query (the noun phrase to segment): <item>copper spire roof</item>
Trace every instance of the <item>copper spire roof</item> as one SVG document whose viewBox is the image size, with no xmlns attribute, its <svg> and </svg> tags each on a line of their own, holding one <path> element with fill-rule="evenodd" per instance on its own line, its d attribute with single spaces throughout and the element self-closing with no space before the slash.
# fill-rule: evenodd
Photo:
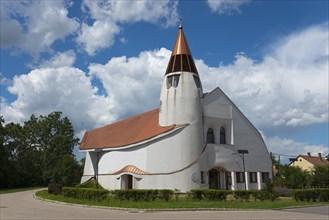
<svg viewBox="0 0 329 220">
<path fill-rule="evenodd" d="M 198 74 L 193 58 L 183 31 L 182 23 L 180 23 L 179 30 L 172 52 L 170 60 L 168 64 L 167 69 L 165 74 L 168 74 L 174 72 L 185 71 L 194 73 Z"/>
</svg>

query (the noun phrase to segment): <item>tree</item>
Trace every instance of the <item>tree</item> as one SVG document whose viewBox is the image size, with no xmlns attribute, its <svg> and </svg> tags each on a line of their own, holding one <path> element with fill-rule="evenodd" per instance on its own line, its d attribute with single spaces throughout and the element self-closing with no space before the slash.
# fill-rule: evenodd
<svg viewBox="0 0 329 220">
<path fill-rule="evenodd" d="M 74 137 L 74 130 L 72 125 L 67 117 L 62 117 L 62 112 L 54 112 L 46 116 L 41 116 L 37 117 L 32 115 L 28 121 L 24 122 L 23 126 L 19 124 L 11 123 L 4 125 L 4 121 L 1 115 L 0 120 L 0 187 L 35 186 L 45 185 L 55 178 L 58 167 L 62 167 L 66 164 L 71 166 L 73 162 L 71 158 L 71 163 L 62 162 L 64 157 L 66 161 L 69 160 L 66 156 L 70 156 L 78 164 L 73 156 L 73 147 L 78 144 L 78 139 Z"/>
<path fill-rule="evenodd" d="M 309 173 L 306 171 L 304 171 L 300 168 L 287 165 L 283 165 L 279 167 L 279 171 L 277 175 L 277 176 L 274 177 L 274 182 L 275 186 L 281 187 L 285 187 L 293 189 L 303 188 L 307 186 L 309 181 Z"/>
<path fill-rule="evenodd" d="M 311 183 L 312 187 L 318 187 L 325 188 L 329 188 L 329 166 L 315 166 L 312 173 L 313 173 L 312 176 Z"/>
<path fill-rule="evenodd" d="M 77 162 L 74 156 L 67 154 L 58 162 L 53 172 L 53 175 L 51 179 L 52 181 L 60 184 L 64 186 L 73 186 L 78 184 L 82 175 L 83 171 L 83 167 Z"/>
</svg>

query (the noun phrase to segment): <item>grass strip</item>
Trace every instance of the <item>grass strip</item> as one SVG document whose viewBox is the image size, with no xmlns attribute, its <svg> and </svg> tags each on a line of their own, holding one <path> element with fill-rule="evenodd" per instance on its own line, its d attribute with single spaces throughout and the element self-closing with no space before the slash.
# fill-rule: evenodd
<svg viewBox="0 0 329 220">
<path fill-rule="evenodd" d="M 297 207 L 304 206 L 325 205 L 328 203 L 322 202 L 297 202 L 291 198 L 287 199 L 278 199 L 273 202 L 269 201 L 230 201 L 222 202 L 224 201 L 192 200 L 186 197 L 187 198 L 172 199 L 168 202 L 157 200 L 150 202 L 145 202 L 141 201 L 137 202 L 131 201 L 121 201 L 117 200 L 110 196 L 110 197 L 101 201 L 85 200 L 79 199 L 67 198 L 61 195 L 48 194 L 47 190 L 37 191 L 36 196 L 41 198 L 68 203 L 88 205 L 97 206 L 101 206 L 117 208 L 125 208 L 148 209 L 233 209 L 275 209 Z"/>
</svg>

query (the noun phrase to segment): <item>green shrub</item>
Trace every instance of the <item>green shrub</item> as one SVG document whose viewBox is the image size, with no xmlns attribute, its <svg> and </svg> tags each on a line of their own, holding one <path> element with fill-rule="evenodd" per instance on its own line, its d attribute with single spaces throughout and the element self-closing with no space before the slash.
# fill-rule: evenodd
<svg viewBox="0 0 329 220">
<path fill-rule="evenodd" d="M 203 189 L 193 189 L 191 190 L 190 190 L 188 194 L 189 196 L 190 197 L 195 200 L 202 200 L 204 198 L 204 194 L 205 190 Z"/>
<path fill-rule="evenodd" d="M 329 201 L 329 189 L 327 188 L 323 189 L 313 189 L 297 190 L 293 190 L 292 195 L 293 193 L 293 198 L 297 201 Z"/>
<path fill-rule="evenodd" d="M 220 190 L 210 189 L 208 190 L 204 190 L 203 194 L 206 199 L 211 200 L 226 201 L 227 196 L 229 193 L 229 191 L 224 190 Z"/>
<path fill-rule="evenodd" d="M 62 193 L 62 186 L 60 184 L 54 183 L 49 183 L 48 186 L 48 193 L 51 194 L 58 195 Z"/>
<path fill-rule="evenodd" d="M 158 197 L 163 201 L 169 201 L 173 194 L 173 190 L 166 189 L 163 189 L 158 191 L 159 192 Z"/>
<path fill-rule="evenodd" d="M 236 200 L 238 200 L 238 199 L 242 201 L 245 200 L 245 201 L 249 201 L 252 194 L 252 191 L 244 190 L 235 190 L 234 192 L 233 190 L 233 195 Z"/>
<path fill-rule="evenodd" d="M 319 201 L 324 202 L 329 202 L 329 188 L 325 188 L 327 189 L 318 189 L 318 197 Z"/>
<path fill-rule="evenodd" d="M 251 190 L 249 191 L 254 198 L 256 202 L 257 199 L 261 201 L 268 200 L 273 201 L 279 197 L 278 193 L 274 191 L 257 190 Z"/>
<path fill-rule="evenodd" d="M 67 187 L 63 187 L 63 188 L 62 192 L 64 197 L 67 197 L 81 199 L 98 200 L 102 200 L 106 198 L 109 194 L 109 192 L 108 190 L 100 189 L 91 189 L 85 188 Z"/>
<path fill-rule="evenodd" d="M 168 201 L 172 192 L 171 190 L 165 190 L 147 189 L 131 189 L 127 190 L 116 190 L 112 191 L 112 194 L 114 194 L 115 198 L 119 200 L 123 200 L 142 201 L 153 201 L 157 198 L 159 198 L 163 200 Z"/>
<path fill-rule="evenodd" d="M 80 188 L 84 188 L 99 189 L 103 189 L 103 187 L 102 187 L 98 184 L 97 183 L 95 180 L 89 180 L 89 181 L 79 184 L 75 187 Z"/>
</svg>

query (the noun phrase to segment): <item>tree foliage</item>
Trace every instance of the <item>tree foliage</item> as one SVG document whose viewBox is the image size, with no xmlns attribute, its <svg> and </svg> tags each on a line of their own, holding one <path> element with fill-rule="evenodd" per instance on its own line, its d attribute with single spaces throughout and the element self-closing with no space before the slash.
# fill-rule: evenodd
<svg viewBox="0 0 329 220">
<path fill-rule="evenodd" d="M 62 117 L 62 112 L 53 112 L 46 116 L 41 116 L 37 117 L 33 115 L 23 125 L 12 123 L 6 124 L 2 116 L 0 118 L 0 183 L 0 187 L 38 186 L 47 184 L 54 181 L 65 181 L 60 184 L 71 184 L 78 181 L 81 175 L 81 168 L 73 155 L 73 149 L 78 143 L 78 139 L 74 137 L 74 130 L 72 125 L 67 117 Z M 66 165 L 73 169 L 74 175 L 66 169 Z M 65 175 L 70 175 L 70 181 L 64 180 Z M 59 172 L 61 168 L 65 169 L 67 174 Z M 62 174 L 62 179 L 57 176 Z"/>
<path fill-rule="evenodd" d="M 274 184 L 276 187 L 280 187 L 293 189 L 312 188 L 329 188 L 329 166 L 315 166 L 311 171 L 307 171 L 303 170 L 299 167 L 297 167 L 286 165 L 279 165 L 278 169 L 279 171 L 275 177 L 274 175 Z"/>
<path fill-rule="evenodd" d="M 312 172 L 312 177 L 311 182 L 312 186 L 316 187 L 325 188 L 329 188 L 329 166 L 315 166 Z"/>
</svg>

